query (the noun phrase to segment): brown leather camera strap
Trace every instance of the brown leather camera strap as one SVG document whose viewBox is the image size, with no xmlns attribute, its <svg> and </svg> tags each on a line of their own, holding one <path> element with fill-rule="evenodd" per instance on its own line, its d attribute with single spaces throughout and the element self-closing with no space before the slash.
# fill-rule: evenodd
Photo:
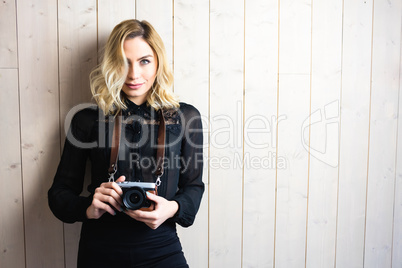
<svg viewBox="0 0 402 268">
<path fill-rule="evenodd" d="M 156 170 L 155 174 L 157 177 L 157 187 L 160 183 L 160 178 L 163 174 L 163 167 L 165 151 L 165 134 L 166 130 L 165 121 L 163 114 L 162 109 L 159 109 L 159 122 L 160 120 L 158 131 L 157 145 L 156 166 Z M 109 181 L 114 181 L 114 175 L 117 170 L 117 164 L 121 133 L 121 118 L 122 116 L 120 111 L 115 118 L 114 122 L 114 126 L 111 151 L 110 164 L 108 171 L 109 173 Z"/>
<path fill-rule="evenodd" d="M 163 167 L 165 152 L 165 135 L 166 131 L 165 120 L 163 114 L 162 109 L 159 109 L 159 114 L 160 122 L 158 130 L 157 147 L 157 162 L 155 175 L 158 177 L 159 182 L 156 183 L 160 183 L 160 178 L 163 174 Z"/>
<path fill-rule="evenodd" d="M 117 163 L 119 148 L 121 133 L 121 110 L 116 116 L 114 121 L 114 125 L 112 141 L 110 164 L 108 171 L 110 176 L 114 175 L 116 173 L 117 169 Z"/>
</svg>

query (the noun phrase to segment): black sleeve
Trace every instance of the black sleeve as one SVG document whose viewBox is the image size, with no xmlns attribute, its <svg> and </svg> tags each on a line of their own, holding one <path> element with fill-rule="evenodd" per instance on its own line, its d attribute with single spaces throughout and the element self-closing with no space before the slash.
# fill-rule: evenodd
<svg viewBox="0 0 402 268">
<path fill-rule="evenodd" d="M 92 197 L 86 197 L 80 196 L 83 189 L 84 178 L 85 174 L 86 164 L 90 149 L 83 147 L 89 147 L 90 141 L 90 131 L 93 124 L 94 110 L 89 108 L 79 112 L 73 117 L 65 143 L 61 159 L 52 185 L 48 192 L 48 200 L 50 209 L 57 218 L 66 223 L 73 223 L 77 221 L 84 221 L 87 219 L 86 214 L 86 210 L 92 201 Z"/>
<path fill-rule="evenodd" d="M 203 137 L 201 116 L 197 109 L 190 105 L 182 104 L 181 109 L 184 119 L 182 123 L 185 128 L 181 148 L 181 159 L 186 164 L 181 167 L 178 187 L 179 189 L 173 199 L 179 204 L 179 209 L 173 219 L 173 220 L 185 228 L 193 224 L 196 214 L 198 211 L 204 190 L 204 184 L 202 180 L 203 164 Z"/>
</svg>

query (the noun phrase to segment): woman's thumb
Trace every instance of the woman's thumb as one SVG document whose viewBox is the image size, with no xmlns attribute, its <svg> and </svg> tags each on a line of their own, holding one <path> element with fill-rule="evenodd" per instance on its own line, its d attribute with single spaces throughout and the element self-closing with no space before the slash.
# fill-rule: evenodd
<svg viewBox="0 0 402 268">
<path fill-rule="evenodd" d="M 121 176 L 115 181 L 117 182 L 121 182 L 125 181 L 126 177 L 125 176 Z"/>
</svg>

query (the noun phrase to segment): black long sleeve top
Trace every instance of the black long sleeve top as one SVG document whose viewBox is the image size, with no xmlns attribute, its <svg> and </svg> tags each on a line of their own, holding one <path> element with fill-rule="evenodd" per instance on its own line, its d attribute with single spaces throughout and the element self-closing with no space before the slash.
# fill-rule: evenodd
<svg viewBox="0 0 402 268">
<path fill-rule="evenodd" d="M 113 117 L 105 117 L 100 109 L 87 108 L 76 113 L 72 120 L 70 128 L 65 143 L 61 159 L 52 185 L 48 193 L 49 206 L 56 217 L 64 222 L 71 223 L 78 221 L 87 222 L 86 210 L 92 202 L 94 191 L 102 183 L 108 181 L 108 172 L 113 124 Z M 158 195 L 170 200 L 175 200 L 179 205 L 179 210 L 171 220 L 185 227 L 192 225 L 199 207 L 205 186 L 202 181 L 203 158 L 202 151 L 203 141 L 201 117 L 197 109 L 190 105 L 181 102 L 178 109 L 164 110 L 164 115 L 166 123 L 166 142 L 164 164 L 164 175 L 160 178 L 162 182 L 158 189 Z M 122 112 L 122 131 L 116 179 L 122 175 L 129 181 L 156 182 L 154 174 L 157 143 L 157 133 L 159 125 L 158 113 L 151 107 L 144 104 L 139 106 L 127 100 L 128 108 Z M 88 187 L 89 196 L 82 196 L 87 159 L 90 160 L 91 168 L 90 183 Z M 134 221 L 126 215 L 114 218 L 105 213 L 98 221 L 112 221 L 116 219 L 123 221 Z"/>
</svg>

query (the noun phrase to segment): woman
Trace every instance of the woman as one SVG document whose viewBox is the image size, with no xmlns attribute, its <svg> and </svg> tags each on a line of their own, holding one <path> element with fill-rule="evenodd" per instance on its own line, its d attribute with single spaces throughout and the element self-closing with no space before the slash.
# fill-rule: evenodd
<svg viewBox="0 0 402 268">
<path fill-rule="evenodd" d="M 103 61 L 91 74 L 91 90 L 98 105 L 97 109 L 85 109 L 77 113 L 73 118 L 65 144 L 61 160 L 52 186 L 49 191 L 49 206 L 56 217 L 69 224 L 78 221 L 83 222 L 78 253 L 78 267 L 188 267 L 176 231 L 176 223 L 186 227 L 192 224 L 199 207 L 204 188 L 202 180 L 202 138 L 200 113 L 192 106 L 184 103 L 179 103 L 171 91 L 173 79 L 167 60 L 163 42 L 152 26 L 147 21 L 128 20 L 120 23 L 113 30 L 106 44 Z M 163 119 L 165 123 L 165 151 L 162 160 L 164 170 L 156 194 L 147 193 L 147 198 L 155 204 L 152 210 L 130 210 L 124 205 L 122 198 L 123 191 L 118 183 L 125 181 L 156 182 L 155 170 L 158 165 L 156 157 L 160 143 L 157 136 Z M 111 162 L 111 151 L 113 135 L 119 135 L 114 130 L 115 118 L 121 116 L 121 128 L 117 167 L 114 175 L 116 182 L 108 180 L 109 176 L 108 169 Z M 88 197 L 80 196 L 83 186 L 87 158 L 91 163 L 91 180 L 87 190 L 91 193 Z"/>
</svg>

